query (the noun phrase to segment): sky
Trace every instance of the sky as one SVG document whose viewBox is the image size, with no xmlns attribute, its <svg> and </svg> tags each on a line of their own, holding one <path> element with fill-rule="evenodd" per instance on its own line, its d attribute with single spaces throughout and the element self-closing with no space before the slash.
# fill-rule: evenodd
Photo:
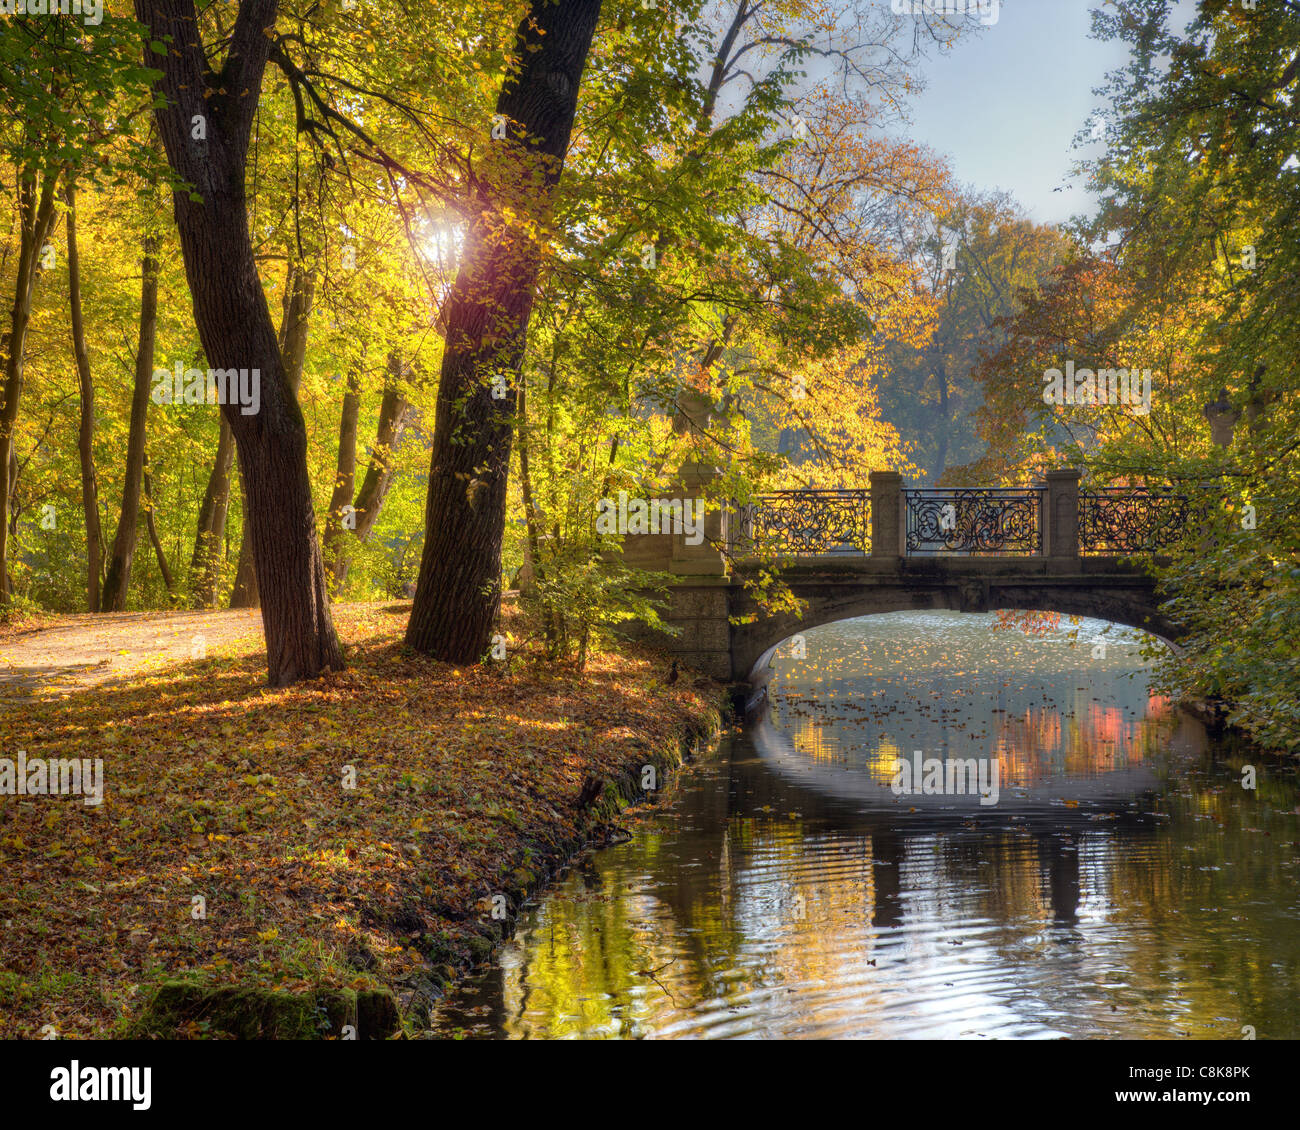
<svg viewBox="0 0 1300 1130">
<path fill-rule="evenodd" d="M 1070 176 L 1070 166 L 1078 157 L 1099 150 L 1101 141 L 1081 150 L 1070 149 L 1077 130 L 1092 126 L 1094 112 L 1106 107 L 1091 89 L 1102 84 L 1106 72 L 1127 62 L 1127 46 L 1090 39 L 1090 11 L 1100 0 L 1003 0 L 996 21 L 977 35 L 965 37 L 945 55 L 934 54 L 920 67 L 928 88 L 915 98 L 906 135 L 947 157 L 960 185 L 983 189 L 1008 189 L 1034 220 L 1044 223 L 1063 222 L 1075 214 L 1092 212 L 1094 203 L 1080 178 Z"/>
</svg>

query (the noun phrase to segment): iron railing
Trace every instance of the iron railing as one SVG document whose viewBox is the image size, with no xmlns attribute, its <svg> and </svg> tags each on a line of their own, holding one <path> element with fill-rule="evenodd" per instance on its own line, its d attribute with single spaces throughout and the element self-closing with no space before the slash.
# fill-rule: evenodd
<svg viewBox="0 0 1300 1130">
<path fill-rule="evenodd" d="M 1042 487 L 1024 488 L 909 488 L 904 490 L 905 516 L 905 553 L 911 557 L 941 554 L 1000 555 L 1035 555 L 1042 552 Z"/>
<path fill-rule="evenodd" d="M 1153 553 L 1178 541 L 1188 523 L 1190 504 L 1188 496 L 1166 488 L 1130 487 L 1113 487 L 1079 493 L 1079 547 L 1082 554 L 1138 554 Z"/>
<path fill-rule="evenodd" d="M 781 490 L 760 496 L 756 501 L 740 509 L 742 545 L 747 551 L 763 555 L 808 556 L 870 553 L 870 492 L 866 490 Z"/>
<path fill-rule="evenodd" d="M 1005 488 L 903 488 L 901 550 L 905 556 L 972 555 L 1031 556 L 1044 554 L 1048 490 L 1043 486 Z M 798 557 L 867 554 L 871 553 L 871 491 L 856 490 L 784 490 L 760 496 L 738 510 L 733 549 L 741 555 Z M 1153 554 L 1171 545 L 1181 537 L 1193 509 L 1189 497 L 1170 488 L 1110 487 L 1078 492 L 1078 547 L 1081 554 Z"/>
</svg>

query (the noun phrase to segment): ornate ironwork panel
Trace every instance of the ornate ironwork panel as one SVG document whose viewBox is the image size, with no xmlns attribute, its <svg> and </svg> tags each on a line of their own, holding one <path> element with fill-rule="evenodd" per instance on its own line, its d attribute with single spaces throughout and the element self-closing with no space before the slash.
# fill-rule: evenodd
<svg viewBox="0 0 1300 1130">
<path fill-rule="evenodd" d="M 1041 552 L 1041 488 L 911 488 L 904 491 L 906 518 L 906 554 L 925 555 L 949 553 L 982 554 L 1037 554 Z"/>
<path fill-rule="evenodd" d="M 1169 490 L 1140 487 L 1120 487 L 1079 493 L 1079 543 L 1081 553 L 1148 553 L 1167 547 L 1178 540 L 1187 524 L 1190 506 L 1188 497 Z"/>
<path fill-rule="evenodd" d="M 743 542 L 749 551 L 762 555 L 810 556 L 831 554 L 868 553 L 870 545 L 870 493 L 866 490 L 790 490 L 760 496 L 757 501 L 741 509 Z"/>
</svg>

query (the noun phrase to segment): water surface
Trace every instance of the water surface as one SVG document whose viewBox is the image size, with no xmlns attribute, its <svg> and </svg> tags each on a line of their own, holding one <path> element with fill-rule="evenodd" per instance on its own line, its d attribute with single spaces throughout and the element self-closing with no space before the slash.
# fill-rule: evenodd
<svg viewBox="0 0 1300 1130">
<path fill-rule="evenodd" d="M 1249 1024 L 1260 1038 L 1300 1038 L 1300 814 L 1294 771 L 1257 760 L 1258 789 L 1241 788 L 1242 755 L 1208 740 L 1201 726 L 1149 692 L 1148 666 L 1133 632 L 1088 619 L 1036 637 L 993 629 L 993 615 L 895 613 L 847 621 L 805 633 L 803 657 L 778 656 L 767 716 L 686 772 L 669 806 L 632 823 L 633 840 L 586 856 L 520 918 L 519 931 L 490 973 L 461 987 L 435 1014 L 437 1035 L 483 1037 L 1233 1038 Z M 972 795 L 900 795 L 891 788 L 899 755 L 997 759 L 1000 789 L 996 805 Z"/>
</svg>

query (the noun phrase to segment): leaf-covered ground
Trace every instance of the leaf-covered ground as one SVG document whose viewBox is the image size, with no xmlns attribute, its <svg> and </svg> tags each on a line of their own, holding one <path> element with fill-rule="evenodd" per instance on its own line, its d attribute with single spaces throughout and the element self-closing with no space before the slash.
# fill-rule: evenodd
<svg viewBox="0 0 1300 1130">
<path fill-rule="evenodd" d="M 62 683 L 5 704 L 0 729 L 0 758 L 103 758 L 106 785 L 101 806 L 85 805 L 79 796 L 0 796 L 0 1036 L 101 1036 L 122 1033 L 140 1016 L 156 984 L 176 978 L 302 993 L 330 987 L 390 988 L 415 1022 L 442 985 L 488 955 L 505 924 L 491 911 L 509 910 L 589 831 L 593 817 L 575 804 L 587 776 L 625 776 L 714 717 L 718 687 L 684 678 L 667 687 L 663 657 L 633 648 L 593 655 L 584 674 L 548 666 L 532 654 L 521 618 L 506 607 L 509 667 L 457 668 L 412 655 L 399 644 L 410 605 L 340 605 L 335 617 L 351 666 L 318 681 L 282 690 L 265 687 L 262 655 L 244 643 L 208 644 L 207 658 L 175 665 L 146 655 L 110 682 L 70 688 Z"/>
</svg>

